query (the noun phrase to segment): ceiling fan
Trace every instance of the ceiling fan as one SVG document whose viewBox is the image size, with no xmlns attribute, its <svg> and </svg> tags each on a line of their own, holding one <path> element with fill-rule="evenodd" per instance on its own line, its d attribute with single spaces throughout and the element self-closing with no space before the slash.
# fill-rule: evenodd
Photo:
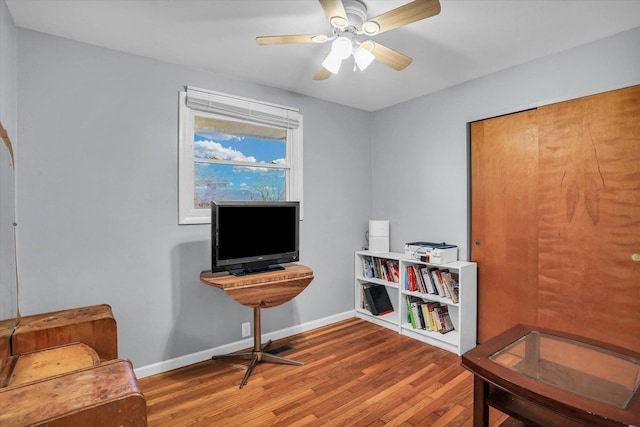
<svg viewBox="0 0 640 427">
<path fill-rule="evenodd" d="M 344 59 L 353 56 L 356 67 L 362 71 L 366 68 L 375 60 L 399 71 L 407 67 L 413 60 L 409 57 L 370 39 L 360 42 L 359 37 L 369 37 L 439 14 L 441 9 L 439 0 L 416 0 L 372 18 L 367 18 L 367 7 L 361 0 L 319 0 L 322 7 L 331 25 L 331 35 L 321 34 L 314 34 L 263 36 L 255 37 L 258 45 L 267 45 L 332 42 L 331 49 L 314 76 L 314 80 L 323 80 L 329 78 L 332 74 L 337 74 Z"/>
</svg>

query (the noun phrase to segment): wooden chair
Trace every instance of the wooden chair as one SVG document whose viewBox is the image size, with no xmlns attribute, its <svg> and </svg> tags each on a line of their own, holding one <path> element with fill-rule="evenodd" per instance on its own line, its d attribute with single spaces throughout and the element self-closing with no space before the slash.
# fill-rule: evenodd
<svg viewBox="0 0 640 427">
<path fill-rule="evenodd" d="M 117 358 L 117 333 L 115 320 L 108 305 L 100 305 L 23 317 L 12 334 L 0 334 L 0 406 L 7 409 L 0 412 L 0 426 L 42 425 L 53 426 L 146 426 L 147 411 L 145 398 L 139 389 L 131 361 Z M 8 355 L 7 349 L 14 349 Z"/>
</svg>

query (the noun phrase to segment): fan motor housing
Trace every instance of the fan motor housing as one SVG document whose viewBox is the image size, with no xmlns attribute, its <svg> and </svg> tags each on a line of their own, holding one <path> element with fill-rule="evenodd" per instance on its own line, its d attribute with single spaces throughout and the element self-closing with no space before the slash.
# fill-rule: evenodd
<svg viewBox="0 0 640 427">
<path fill-rule="evenodd" d="M 362 25 L 367 19 L 367 10 L 366 5 L 362 2 L 358 0 L 343 0 L 343 5 L 349 21 L 349 25 L 354 27 L 358 31 L 362 30 Z"/>
</svg>

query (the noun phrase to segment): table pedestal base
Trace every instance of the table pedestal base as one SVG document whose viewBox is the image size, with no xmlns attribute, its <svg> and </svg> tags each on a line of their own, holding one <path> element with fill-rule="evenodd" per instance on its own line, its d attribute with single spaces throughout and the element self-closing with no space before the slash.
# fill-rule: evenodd
<svg viewBox="0 0 640 427">
<path fill-rule="evenodd" d="M 212 360 L 230 357 L 240 358 L 250 360 L 247 370 L 240 385 L 240 389 L 247 383 L 248 379 L 257 363 L 262 362 L 268 362 L 282 364 L 296 365 L 300 366 L 305 364 L 304 363 L 278 356 L 268 353 L 268 349 L 272 342 L 270 339 L 265 345 L 261 345 L 261 333 L 260 308 L 254 308 L 254 347 L 252 351 L 243 351 L 235 352 L 223 355 L 213 356 Z"/>
</svg>

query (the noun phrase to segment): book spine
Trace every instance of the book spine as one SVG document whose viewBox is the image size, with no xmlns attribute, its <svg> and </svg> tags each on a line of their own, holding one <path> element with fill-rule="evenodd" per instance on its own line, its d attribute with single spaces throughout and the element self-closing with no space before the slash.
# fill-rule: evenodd
<svg viewBox="0 0 640 427">
<path fill-rule="evenodd" d="M 413 314 L 413 310 L 411 304 L 411 298 L 410 296 L 406 296 L 407 310 L 407 319 L 408 321 L 411 325 L 413 329 L 416 329 L 416 325 L 415 318 Z"/>
<path fill-rule="evenodd" d="M 430 275 L 429 270 L 426 266 L 420 269 L 420 271 L 421 275 L 425 283 L 426 289 L 428 294 L 436 294 L 436 293 L 433 282 Z"/>
</svg>

